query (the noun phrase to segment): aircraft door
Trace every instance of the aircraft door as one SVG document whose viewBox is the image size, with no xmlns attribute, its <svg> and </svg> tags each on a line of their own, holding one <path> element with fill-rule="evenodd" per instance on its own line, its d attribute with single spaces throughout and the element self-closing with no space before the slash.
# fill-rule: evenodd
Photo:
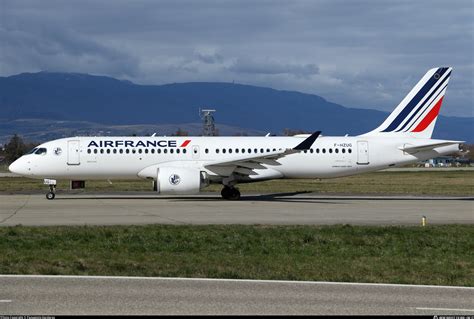
<svg viewBox="0 0 474 319">
<path fill-rule="evenodd" d="M 193 145 L 192 148 L 192 158 L 195 159 L 199 159 L 200 153 L 200 149 L 198 145 Z"/>
<path fill-rule="evenodd" d="M 68 145 L 67 164 L 70 165 L 79 165 L 80 163 L 80 141 L 78 140 L 70 140 L 69 142 L 68 140 Z"/>
<path fill-rule="evenodd" d="M 357 141 L 357 164 L 360 165 L 368 165 L 369 163 L 369 154 L 368 141 Z"/>
</svg>

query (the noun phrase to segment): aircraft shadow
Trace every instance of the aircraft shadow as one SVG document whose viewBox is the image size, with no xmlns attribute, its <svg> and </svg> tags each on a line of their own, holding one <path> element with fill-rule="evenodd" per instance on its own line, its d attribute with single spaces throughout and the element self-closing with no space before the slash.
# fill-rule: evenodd
<svg viewBox="0 0 474 319">
<path fill-rule="evenodd" d="M 292 202 L 337 204 L 333 201 L 335 201 L 339 204 L 356 200 L 371 201 L 391 201 L 395 200 L 414 201 L 439 201 L 452 200 L 473 201 L 474 197 L 451 197 L 447 198 L 443 197 L 422 197 L 386 196 L 319 196 L 315 197 L 309 196 L 297 196 L 305 194 L 313 194 L 309 191 L 299 191 L 297 192 L 289 192 L 262 194 L 256 194 L 242 195 L 240 201 L 277 202 Z M 58 193 L 55 200 L 82 200 L 86 199 L 121 200 L 167 200 L 179 202 L 213 202 L 217 201 L 226 202 L 219 194 L 212 195 L 178 196 L 143 196 L 143 194 L 132 195 L 125 193 L 114 194 L 113 196 L 109 194 L 90 196 L 87 194 L 62 194 Z M 76 198 L 75 195 L 82 195 Z M 239 202 L 237 201 L 229 201 L 232 202 Z"/>
</svg>

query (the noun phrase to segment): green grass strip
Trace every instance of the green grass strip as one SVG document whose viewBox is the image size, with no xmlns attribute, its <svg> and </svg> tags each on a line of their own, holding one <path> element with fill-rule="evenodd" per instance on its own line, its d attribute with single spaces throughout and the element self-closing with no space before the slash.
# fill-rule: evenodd
<svg viewBox="0 0 474 319">
<path fill-rule="evenodd" d="M 0 274 L 43 274 L 141 276 L 228 278 L 363 282 L 474 286 L 474 226 L 464 225 L 451 225 L 420 227 L 370 226 L 181 226 L 150 225 L 146 226 L 19 227 L 0 227 Z"/>
</svg>

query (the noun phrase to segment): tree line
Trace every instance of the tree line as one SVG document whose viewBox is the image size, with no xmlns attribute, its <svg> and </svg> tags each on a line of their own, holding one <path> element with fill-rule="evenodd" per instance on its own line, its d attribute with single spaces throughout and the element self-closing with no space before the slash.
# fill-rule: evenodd
<svg viewBox="0 0 474 319">
<path fill-rule="evenodd" d="M 32 142 L 25 142 L 18 134 L 14 134 L 10 140 L 0 151 L 0 155 L 4 156 L 4 160 L 7 164 L 11 163 L 26 153 L 33 148 L 38 145 L 38 143 Z"/>
</svg>

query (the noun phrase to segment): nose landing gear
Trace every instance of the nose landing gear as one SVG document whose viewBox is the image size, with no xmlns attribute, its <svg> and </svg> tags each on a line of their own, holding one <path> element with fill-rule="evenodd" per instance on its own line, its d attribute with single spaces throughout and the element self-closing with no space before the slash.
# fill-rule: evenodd
<svg viewBox="0 0 474 319">
<path fill-rule="evenodd" d="M 241 195 L 239 190 L 237 188 L 230 186 L 224 186 L 224 187 L 221 192 L 222 197 L 227 200 L 239 200 Z"/>
<path fill-rule="evenodd" d="M 49 186 L 50 191 L 46 194 L 46 198 L 49 200 L 53 200 L 55 198 L 56 184 L 56 180 L 46 179 L 44 179 L 44 184 Z"/>
</svg>

